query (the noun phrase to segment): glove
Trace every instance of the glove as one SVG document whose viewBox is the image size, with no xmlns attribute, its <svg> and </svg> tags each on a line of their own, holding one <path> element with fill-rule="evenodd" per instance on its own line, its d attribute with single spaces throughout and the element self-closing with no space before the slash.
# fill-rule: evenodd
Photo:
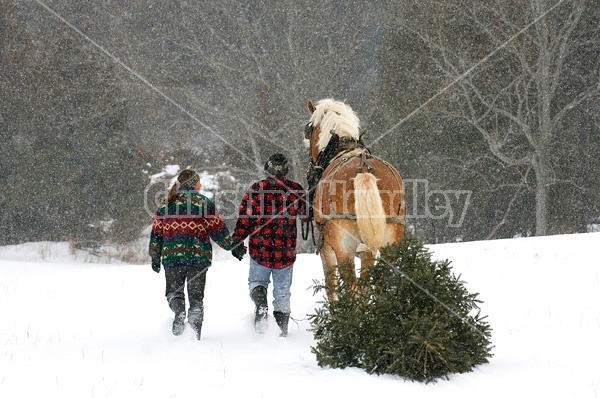
<svg viewBox="0 0 600 398">
<path fill-rule="evenodd" d="M 232 255 L 240 261 L 242 260 L 247 251 L 247 250 L 246 246 L 242 243 L 240 242 L 238 245 L 231 250 Z"/>
<path fill-rule="evenodd" d="M 152 269 L 157 273 L 161 272 L 160 271 L 161 265 L 161 259 L 158 257 L 154 257 L 156 258 L 152 258 Z"/>
</svg>

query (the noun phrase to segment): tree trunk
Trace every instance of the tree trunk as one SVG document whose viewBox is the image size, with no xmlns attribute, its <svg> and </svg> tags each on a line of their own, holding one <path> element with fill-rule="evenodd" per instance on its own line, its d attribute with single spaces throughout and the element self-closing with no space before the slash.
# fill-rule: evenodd
<svg viewBox="0 0 600 398">
<path fill-rule="evenodd" d="M 261 157 L 260 149 L 256 141 L 255 137 L 251 134 L 247 134 L 248 139 L 250 142 L 251 147 L 254 160 L 254 164 L 256 168 L 257 172 L 257 176 L 258 178 L 262 178 L 263 174 L 263 160 Z"/>
<path fill-rule="evenodd" d="M 535 189 L 536 197 L 536 207 L 535 211 L 536 221 L 536 227 L 535 236 L 545 236 L 548 232 L 548 213 L 549 191 L 552 181 L 552 170 L 543 158 L 538 157 L 537 161 L 532 165 L 535 172 L 536 180 L 536 185 Z"/>
<path fill-rule="evenodd" d="M 306 170 L 306 166 L 308 162 L 306 159 L 303 159 L 299 156 L 298 151 L 292 151 L 289 156 L 290 156 L 290 162 L 292 166 L 291 169 L 291 178 L 296 181 L 300 183 L 304 186 L 305 184 L 304 179 Z"/>
</svg>

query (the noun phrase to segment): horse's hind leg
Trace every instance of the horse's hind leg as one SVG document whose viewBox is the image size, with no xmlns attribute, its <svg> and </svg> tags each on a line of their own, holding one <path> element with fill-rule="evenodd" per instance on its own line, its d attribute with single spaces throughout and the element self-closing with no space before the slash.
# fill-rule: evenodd
<svg viewBox="0 0 600 398">
<path fill-rule="evenodd" d="M 342 280 L 350 290 L 354 290 L 356 287 L 356 274 L 354 260 L 353 256 L 347 256 L 341 255 L 341 260 L 338 264 L 339 273 Z"/>
<path fill-rule="evenodd" d="M 334 250 L 326 241 L 320 251 L 322 261 L 325 280 L 325 288 L 327 297 L 330 302 L 334 301 L 336 298 L 335 294 L 336 288 L 338 284 L 338 278 L 337 261 Z"/>
<path fill-rule="evenodd" d="M 353 256 L 349 255 L 338 246 L 334 247 L 325 242 L 321 251 L 321 256 L 325 278 L 326 293 L 329 301 L 337 300 L 336 293 L 340 278 L 350 289 L 354 289 L 356 285 L 356 276 Z"/>
<path fill-rule="evenodd" d="M 335 254 L 338 269 L 340 277 L 347 287 L 351 290 L 355 289 L 356 285 L 356 273 L 354 259 L 355 252 L 360 241 L 358 237 L 358 229 L 354 221 L 346 220 L 337 220 L 329 222 L 328 237 Z"/>
<path fill-rule="evenodd" d="M 386 226 L 385 242 L 389 245 L 401 241 L 404 237 L 405 232 L 405 228 L 403 224 L 397 223 L 391 223 Z M 364 278 L 368 277 L 369 270 L 374 264 L 376 260 L 376 256 L 369 250 L 365 250 L 360 252 L 359 258 L 361 259 L 361 268 L 360 277 Z"/>
<path fill-rule="evenodd" d="M 405 233 L 405 228 L 404 224 L 400 223 L 391 223 L 387 225 L 386 230 L 385 241 L 386 239 L 386 244 L 390 245 L 403 240 Z"/>
<path fill-rule="evenodd" d="M 356 285 L 356 272 L 355 265 L 354 261 L 355 245 L 349 249 L 342 244 L 338 244 L 334 249 L 338 263 L 338 267 L 341 278 L 344 282 L 351 290 L 355 289 Z"/>
<path fill-rule="evenodd" d="M 368 278 L 368 274 L 370 269 L 374 264 L 376 260 L 376 258 L 374 254 L 369 250 L 367 250 L 363 252 L 362 251 L 359 257 L 361 261 L 360 278 L 362 279 L 364 278 Z"/>
</svg>

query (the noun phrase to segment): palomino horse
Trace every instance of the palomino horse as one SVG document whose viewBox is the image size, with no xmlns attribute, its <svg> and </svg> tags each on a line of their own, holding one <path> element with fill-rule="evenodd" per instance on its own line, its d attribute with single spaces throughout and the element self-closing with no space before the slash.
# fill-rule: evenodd
<svg viewBox="0 0 600 398">
<path fill-rule="evenodd" d="M 340 279 L 353 289 L 356 285 L 355 256 L 361 258 L 360 277 L 365 277 L 373 264 L 380 248 L 403 239 L 405 230 L 405 206 L 403 182 L 397 170 L 390 164 L 372 155 L 362 142 L 362 136 L 359 132 L 359 119 L 351 108 L 342 101 L 323 99 L 315 103 L 309 99 L 307 105 L 312 115 L 305 129 L 305 138 L 310 147 L 311 165 L 307 176 L 313 215 L 320 233 L 318 246 L 324 269 L 326 293 L 330 302 L 336 298 L 334 288 Z"/>
</svg>

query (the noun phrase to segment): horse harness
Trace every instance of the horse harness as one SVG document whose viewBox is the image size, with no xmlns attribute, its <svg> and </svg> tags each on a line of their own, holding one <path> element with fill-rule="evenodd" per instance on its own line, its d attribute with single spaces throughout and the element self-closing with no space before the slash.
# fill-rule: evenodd
<svg viewBox="0 0 600 398">
<path fill-rule="evenodd" d="M 330 176 L 335 176 L 337 173 L 347 162 L 356 157 L 360 157 L 360 163 L 356 170 L 356 174 L 367 172 L 371 173 L 375 170 L 367 163 L 367 159 L 376 159 L 381 162 L 393 172 L 398 180 L 401 181 L 401 177 L 394 167 L 388 162 L 372 155 L 370 153 L 366 148 L 357 148 L 355 149 L 341 154 L 332 159 L 329 163 L 329 166 L 333 165 L 334 168 L 331 172 Z M 331 205 L 331 199 L 329 199 L 330 206 L 329 207 L 331 214 L 326 215 L 322 215 L 322 224 L 331 219 L 346 219 L 355 220 L 357 219 L 356 215 L 348 214 L 340 214 L 335 211 L 334 206 Z M 386 217 L 386 223 L 396 223 L 405 224 L 405 218 L 398 208 L 398 213 L 395 217 Z M 312 209 L 312 202 L 310 202 L 311 207 Z"/>
<path fill-rule="evenodd" d="M 311 160 L 307 174 L 307 178 L 309 194 L 308 195 L 310 212 L 309 213 L 309 219 L 313 219 L 312 206 L 316 188 L 321 179 L 323 174 L 327 168 L 332 162 L 343 154 L 356 151 L 357 149 L 365 153 L 370 155 L 370 151 L 365 146 L 361 138 L 357 139 L 350 137 L 342 137 L 332 132 L 332 136 L 327 146 L 319 152 L 316 161 Z M 371 171 L 365 160 L 360 165 L 366 165 L 370 172 Z"/>
<path fill-rule="evenodd" d="M 308 192 L 308 200 L 309 212 L 307 222 L 310 225 L 302 235 L 305 241 L 308 237 L 309 230 L 312 230 L 312 223 L 314 219 L 313 208 L 313 202 L 317 187 L 326 169 L 333 163 L 337 161 L 335 168 L 331 173 L 335 175 L 338 169 L 342 167 L 346 162 L 355 157 L 360 156 L 360 164 L 355 173 L 373 172 L 373 168 L 368 164 L 367 160 L 376 157 L 372 155 L 369 150 L 364 144 L 362 137 L 366 131 L 363 131 L 358 139 L 351 137 L 341 137 L 331 131 L 332 136 L 327 146 L 319 152 L 316 161 L 311 158 L 311 161 L 307 172 Z M 347 219 L 356 220 L 356 215 L 348 214 L 340 214 L 334 213 L 322 217 L 321 222 L 317 226 L 319 233 L 319 241 L 317 245 L 317 255 L 323 244 L 323 235 L 322 231 L 326 222 L 332 219 Z M 405 219 L 399 211 L 397 216 L 387 218 L 386 223 L 405 223 Z M 401 181 L 400 176 L 393 166 L 384 160 L 377 158 L 397 175 L 398 180 Z M 313 131 L 311 127 L 308 123 L 305 129 L 305 138 L 311 139 Z M 314 241 L 314 229 L 313 231 L 313 243 Z"/>
</svg>

